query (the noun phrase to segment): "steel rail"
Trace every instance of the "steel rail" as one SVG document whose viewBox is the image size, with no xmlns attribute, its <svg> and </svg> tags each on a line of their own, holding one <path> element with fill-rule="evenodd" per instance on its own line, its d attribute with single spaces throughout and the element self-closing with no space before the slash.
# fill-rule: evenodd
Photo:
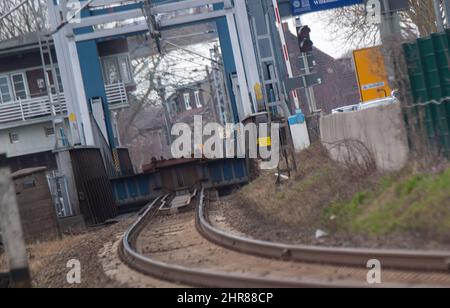
<svg viewBox="0 0 450 308">
<path fill-rule="evenodd" d="M 197 209 L 197 229 L 205 238 L 216 244 L 226 248 L 240 252 L 264 257 L 282 259 L 294 261 L 318 263 L 351 266 L 366 267 L 369 260 L 379 260 L 384 268 L 405 269 L 409 270 L 432 271 L 450 271 L 450 252 L 434 252 L 399 250 L 379 250 L 348 248 L 339 248 L 299 245 L 288 245 L 257 240 L 242 237 L 230 234 L 211 225 L 204 202 L 204 191 L 202 191 L 198 208 Z"/>
<path fill-rule="evenodd" d="M 376 288 L 383 287 L 395 288 L 411 286 L 408 284 L 394 284 L 372 285 L 360 282 L 348 281 L 337 281 L 301 279 L 282 279 L 264 278 L 245 275 L 217 272 L 170 264 L 150 258 L 139 253 L 136 248 L 136 242 L 138 237 L 149 221 L 148 217 L 152 217 L 155 212 L 159 207 L 157 205 L 162 202 L 161 197 L 154 201 L 128 230 L 125 234 L 119 247 L 119 254 L 122 260 L 130 267 L 142 273 L 167 281 L 194 286 L 214 288 L 361 288 L 374 287 Z M 199 202 L 201 204 L 204 198 L 204 192 L 202 191 Z M 199 221 L 200 216 L 195 219 Z"/>
</svg>

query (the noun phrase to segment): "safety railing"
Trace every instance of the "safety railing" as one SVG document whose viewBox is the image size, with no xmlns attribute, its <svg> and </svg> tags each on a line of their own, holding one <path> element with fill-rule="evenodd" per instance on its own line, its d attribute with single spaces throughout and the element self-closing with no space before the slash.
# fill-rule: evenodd
<svg viewBox="0 0 450 308">
<path fill-rule="evenodd" d="M 105 89 L 108 103 L 110 107 L 110 109 L 115 109 L 127 107 L 129 106 L 128 98 L 125 84 L 121 82 L 119 83 L 105 85 Z"/>
<path fill-rule="evenodd" d="M 35 119 L 40 117 L 49 116 L 53 114 L 67 114 L 67 105 L 63 94 L 59 94 L 59 101 L 58 99 L 58 95 L 52 95 L 53 106 L 48 96 L 44 96 L 35 98 L 22 100 L 6 103 L 0 103 L 0 124 L 5 123 L 19 121 L 25 121 Z"/>
</svg>

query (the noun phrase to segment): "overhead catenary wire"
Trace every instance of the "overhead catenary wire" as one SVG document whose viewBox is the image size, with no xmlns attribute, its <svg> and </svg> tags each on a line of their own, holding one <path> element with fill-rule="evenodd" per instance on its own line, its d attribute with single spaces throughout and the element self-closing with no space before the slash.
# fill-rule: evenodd
<svg viewBox="0 0 450 308">
<path fill-rule="evenodd" d="M 90 0 L 85 3 L 73 14 L 66 20 L 64 21 L 58 26 L 52 32 L 47 35 L 51 36 L 55 34 L 65 27 L 67 25 L 74 19 L 75 19 L 78 14 L 83 10 L 87 8 L 94 0 Z M 24 0 L 10 11 L 0 17 L 0 21 L 1 21 L 6 18 L 12 14 L 17 10 L 29 2 L 29 0 Z"/>
<path fill-rule="evenodd" d="M 163 39 L 167 40 L 180 39 L 187 38 L 204 35 L 209 34 L 217 33 L 217 31 L 215 30 L 210 30 L 202 32 L 188 34 L 178 35 L 165 38 Z"/>
<path fill-rule="evenodd" d="M 68 18 L 60 24 L 60 25 L 56 27 L 56 29 L 51 32 L 50 35 L 56 34 L 58 32 L 71 22 L 74 18 L 75 19 L 80 12 L 88 7 L 94 0 L 90 0 L 85 3 L 74 13 Z"/>
<path fill-rule="evenodd" d="M 94 0 L 90 0 L 85 3 L 74 13 L 68 18 L 59 25 L 52 32 L 47 35 L 52 36 L 58 32 L 71 22 L 80 12 L 88 7 L 92 4 Z M 191 54 L 206 60 L 210 62 L 216 63 L 218 65 L 223 65 L 220 63 L 214 59 L 208 57 L 199 53 L 183 47 L 171 42 L 166 39 L 162 40 L 167 44 Z M 166 55 L 175 57 L 181 60 L 189 62 L 199 66 L 205 65 L 194 61 L 167 53 Z M 185 80 L 189 80 L 196 81 L 193 79 L 188 76 L 182 76 L 174 74 L 170 74 L 171 76 L 181 78 Z M 204 34 L 210 33 L 214 33 L 216 31 L 208 31 Z M 24 0 L 24 4 L 25 3 L 30 0 Z M 144 1 L 135 1 L 138 2 L 146 2 Z M 158 3 L 161 4 L 163 3 Z M 197 35 L 199 34 L 194 34 Z"/>
<path fill-rule="evenodd" d="M 68 24 L 83 10 L 90 6 L 94 0 L 89 0 L 80 7 L 77 11 L 64 21 L 52 31 L 49 35 L 50 36 L 55 34 L 65 27 Z M 183 47 L 178 45 L 171 42 L 166 39 L 161 40 L 169 45 L 170 45 L 176 48 L 192 54 L 204 59 L 215 63 L 219 65 L 223 65 L 223 64 L 209 57 L 203 55 L 199 53 Z M 30 0 L 25 0 L 19 5 L 21 6 Z M 7 13 L 11 15 L 11 12 Z M 144 2 L 142 1 L 137 1 L 140 2 Z"/>
<path fill-rule="evenodd" d="M 162 77 L 167 76 L 171 76 L 177 78 L 178 78 L 181 80 L 189 81 L 190 82 L 186 84 L 201 83 L 202 80 L 198 79 L 198 80 L 188 76 L 184 76 L 177 74 L 169 72 L 165 72 L 161 74 Z M 179 85 L 179 86 L 183 87 L 184 86 L 183 84 Z M 171 86 L 175 88 L 177 87 L 175 86 Z"/>
<path fill-rule="evenodd" d="M 162 40 L 167 44 L 177 48 L 178 49 L 185 51 L 194 55 L 196 55 L 199 57 L 217 64 L 219 65 L 223 65 L 222 64 L 214 59 L 211 58 L 203 55 L 199 53 L 183 47 L 173 43 L 167 40 Z"/>
<path fill-rule="evenodd" d="M 68 18 L 60 24 L 52 31 L 46 36 L 50 36 L 49 37 L 57 33 L 66 26 L 74 19 L 75 19 L 80 12 L 90 6 L 94 0 L 90 0 L 85 3 L 75 12 Z M 6 17 L 10 15 L 16 10 L 30 1 L 28 0 L 24 0 L 24 1 L 11 11 L 1 17 L 0 16 L 0 21 Z"/>
<path fill-rule="evenodd" d="M 168 57 L 170 58 L 167 60 L 178 61 L 183 61 L 191 63 L 196 66 L 201 67 L 203 67 L 207 64 L 202 64 L 194 61 L 190 59 L 181 57 L 179 56 L 172 55 L 170 54 L 166 54 L 167 58 Z"/>
<path fill-rule="evenodd" d="M 181 56 L 170 53 L 165 54 L 165 56 L 172 57 L 172 58 L 176 58 L 178 60 L 189 62 L 196 65 L 203 67 L 207 64 L 205 63 L 203 63 L 195 62 L 194 59 L 188 58 L 182 58 Z M 213 67 L 211 67 L 214 70 L 219 71 L 221 70 Z"/>
</svg>

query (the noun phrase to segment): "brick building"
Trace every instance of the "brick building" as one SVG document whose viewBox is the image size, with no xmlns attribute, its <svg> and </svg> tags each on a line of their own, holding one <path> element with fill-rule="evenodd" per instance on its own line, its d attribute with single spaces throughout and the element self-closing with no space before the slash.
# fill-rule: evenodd
<svg viewBox="0 0 450 308">
<path fill-rule="evenodd" d="M 356 104 L 360 102 L 360 97 L 356 75 L 352 58 L 348 58 L 336 59 L 322 51 L 314 47 L 312 54 L 317 63 L 316 70 L 322 79 L 322 84 L 315 86 L 314 91 L 317 103 L 317 107 L 326 113 L 331 113 L 332 109 L 348 105 Z M 290 58 L 293 68 L 294 76 L 300 75 L 300 51 L 297 36 L 286 29 L 286 42 L 288 46 Z M 304 90 L 298 90 L 302 109 L 307 112 L 309 111 Z M 286 23 L 284 28 L 287 29 Z"/>
</svg>

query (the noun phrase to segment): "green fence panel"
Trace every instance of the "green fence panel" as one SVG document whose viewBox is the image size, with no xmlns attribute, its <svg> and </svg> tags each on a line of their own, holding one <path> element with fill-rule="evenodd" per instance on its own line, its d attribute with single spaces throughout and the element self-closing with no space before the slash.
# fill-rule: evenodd
<svg viewBox="0 0 450 308">
<path fill-rule="evenodd" d="M 415 43 L 405 44 L 403 47 L 406 60 L 412 93 L 415 103 L 423 103 L 433 101 L 441 101 L 445 98 L 450 96 L 450 31 L 432 34 L 430 37 L 418 39 Z M 446 100 L 442 105 L 430 104 L 423 107 L 418 107 L 414 109 L 417 116 L 423 114 L 423 121 L 426 127 L 427 133 L 432 145 L 439 145 L 446 156 L 450 157 L 450 104 Z"/>
</svg>

